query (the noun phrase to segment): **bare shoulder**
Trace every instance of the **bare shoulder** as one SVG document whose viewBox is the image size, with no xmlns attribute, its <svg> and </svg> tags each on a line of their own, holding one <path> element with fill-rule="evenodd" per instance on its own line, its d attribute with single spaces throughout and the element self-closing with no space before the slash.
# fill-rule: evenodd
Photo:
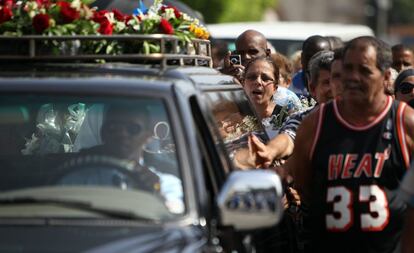
<svg viewBox="0 0 414 253">
<path fill-rule="evenodd" d="M 311 144 L 316 134 L 318 126 L 318 123 L 323 116 L 323 112 L 324 110 L 325 104 L 321 104 L 323 105 L 318 106 L 303 119 L 299 127 L 297 132 L 297 136 L 296 140 L 302 144 Z"/>
<path fill-rule="evenodd" d="M 292 156 L 288 159 L 287 166 L 289 172 L 293 177 L 295 187 L 299 192 L 306 200 L 307 196 L 305 195 L 311 191 L 309 189 L 310 185 L 310 181 L 312 173 L 311 166 L 311 155 L 313 147 L 317 140 L 318 136 L 318 122 L 322 119 L 325 105 L 323 104 L 314 109 L 308 116 L 304 118 L 299 127 L 297 132 L 297 136 L 295 140 L 295 145 L 294 150 Z"/>
</svg>

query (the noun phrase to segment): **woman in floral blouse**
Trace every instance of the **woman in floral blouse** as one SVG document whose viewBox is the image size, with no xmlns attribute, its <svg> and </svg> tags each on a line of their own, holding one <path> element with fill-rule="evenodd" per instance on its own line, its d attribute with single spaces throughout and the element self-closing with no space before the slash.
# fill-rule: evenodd
<svg viewBox="0 0 414 253">
<path fill-rule="evenodd" d="M 260 57 L 251 61 L 246 67 L 243 84 L 243 87 L 252 104 L 256 111 L 258 116 L 265 128 L 270 138 L 274 137 L 277 133 L 277 130 L 282 124 L 288 115 L 286 108 L 276 104 L 272 98 L 278 87 L 279 73 L 279 68 L 271 58 L 267 57 Z"/>
</svg>

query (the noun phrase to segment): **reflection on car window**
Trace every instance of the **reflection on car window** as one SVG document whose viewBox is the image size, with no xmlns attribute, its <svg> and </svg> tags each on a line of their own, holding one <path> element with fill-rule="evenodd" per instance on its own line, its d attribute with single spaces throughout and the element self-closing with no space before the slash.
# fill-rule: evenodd
<svg viewBox="0 0 414 253">
<path fill-rule="evenodd" d="M 10 191 L 17 191 L 30 188 L 35 195 L 37 189 L 47 187 L 82 187 L 87 190 L 99 188 L 112 189 L 123 192 L 138 192 L 147 196 L 144 210 L 150 206 L 149 200 L 162 204 L 167 212 L 174 214 L 184 213 L 183 191 L 172 127 L 163 101 L 158 99 L 127 99 L 62 97 L 11 95 L 2 97 L 0 104 L 0 131 L 0 156 L 3 172 L 0 181 L 0 196 Z M 91 202 L 100 200 L 92 198 Z"/>
<path fill-rule="evenodd" d="M 240 149 L 248 147 L 248 134 L 254 134 L 264 141 L 268 140 L 267 136 L 263 127 L 258 121 L 253 111 L 245 94 L 241 89 L 236 91 L 222 91 L 206 92 L 205 95 L 207 99 L 209 107 L 213 115 L 215 133 L 217 133 L 216 139 L 220 139 L 224 144 L 231 159 L 234 153 L 234 152 Z"/>
</svg>

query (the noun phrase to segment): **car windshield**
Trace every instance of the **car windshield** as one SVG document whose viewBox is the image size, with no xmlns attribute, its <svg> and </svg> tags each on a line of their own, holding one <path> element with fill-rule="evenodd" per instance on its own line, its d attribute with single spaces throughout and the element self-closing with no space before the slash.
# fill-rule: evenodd
<svg viewBox="0 0 414 253">
<path fill-rule="evenodd" d="M 237 169 L 239 167 L 239 163 L 234 160 L 234 154 L 239 151 L 248 149 L 248 137 L 251 133 L 255 135 L 264 142 L 268 142 L 268 137 L 262 125 L 258 120 L 252 108 L 244 91 L 240 89 L 241 90 L 225 91 L 209 91 L 204 93 L 205 96 L 213 116 L 213 133 L 215 133 L 217 145 L 222 145 L 219 143 L 223 143 L 230 159 L 233 161 L 233 168 Z"/>
<path fill-rule="evenodd" d="M 1 166 L 0 189 L 0 217 L 27 217 L 38 216 L 71 218 L 75 217 L 137 217 L 147 220 L 164 220 L 173 218 L 185 212 L 182 180 L 177 159 L 173 132 L 165 104 L 161 99 L 149 98 L 134 98 L 82 97 L 2 94 L 0 100 L 0 162 Z"/>
</svg>

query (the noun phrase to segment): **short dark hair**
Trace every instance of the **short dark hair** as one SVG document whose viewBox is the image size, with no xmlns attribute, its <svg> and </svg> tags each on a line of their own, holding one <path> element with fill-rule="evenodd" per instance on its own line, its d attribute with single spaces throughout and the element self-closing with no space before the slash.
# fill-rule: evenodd
<svg viewBox="0 0 414 253">
<path fill-rule="evenodd" d="M 392 61 L 392 55 L 391 50 L 388 44 L 387 44 L 381 40 L 371 36 L 362 36 L 351 40 L 345 45 L 343 53 L 343 57 L 345 58 L 346 53 L 350 50 L 356 48 L 356 47 L 358 43 L 362 43 L 366 45 L 367 46 L 371 46 L 375 48 L 376 52 L 376 65 L 379 70 L 384 74 L 386 70 L 391 67 Z"/>
<path fill-rule="evenodd" d="M 397 44 L 393 46 L 392 47 L 391 49 L 393 53 L 399 51 L 407 51 L 405 50 L 413 51 L 413 50 L 406 46 L 402 44 Z"/>
</svg>

